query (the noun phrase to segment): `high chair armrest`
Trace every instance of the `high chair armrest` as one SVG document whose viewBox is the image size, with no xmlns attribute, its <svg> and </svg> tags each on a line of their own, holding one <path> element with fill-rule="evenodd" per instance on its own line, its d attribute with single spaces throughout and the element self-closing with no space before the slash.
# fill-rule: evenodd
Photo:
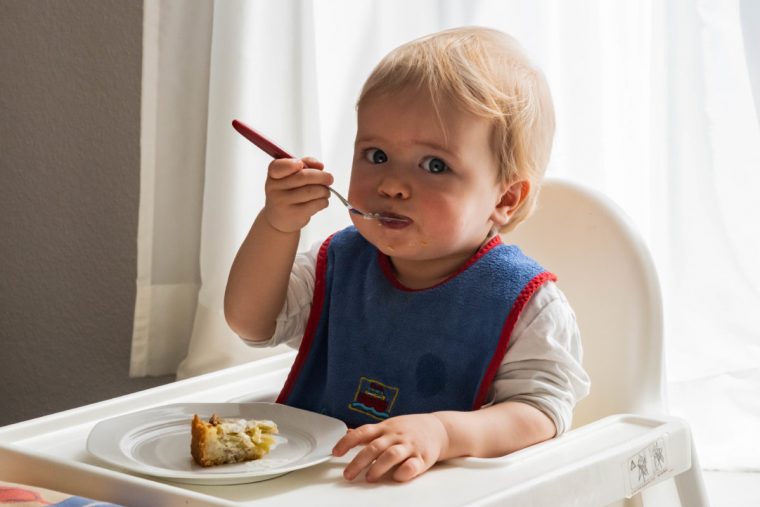
<svg viewBox="0 0 760 507">
<path fill-rule="evenodd" d="M 566 505 L 603 506 L 632 496 L 668 479 L 675 478 L 681 505 L 700 507 L 708 505 L 700 473 L 684 477 L 679 477 L 690 473 L 696 461 L 692 459 L 693 446 L 688 423 L 678 418 L 667 416 L 653 418 L 629 414 L 619 414 L 610 416 L 568 432 L 557 438 L 535 445 L 500 458 L 458 458 L 447 462 L 453 465 L 465 467 L 506 467 L 505 473 L 513 485 L 488 498 L 483 505 Z"/>
</svg>

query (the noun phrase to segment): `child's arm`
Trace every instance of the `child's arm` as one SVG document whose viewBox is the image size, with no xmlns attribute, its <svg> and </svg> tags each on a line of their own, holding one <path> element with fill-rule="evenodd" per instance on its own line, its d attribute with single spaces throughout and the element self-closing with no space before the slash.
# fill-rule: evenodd
<svg viewBox="0 0 760 507">
<path fill-rule="evenodd" d="M 231 328 L 240 336 L 251 341 L 263 341 L 272 336 L 276 327 L 276 319 L 285 301 L 291 268 L 297 251 L 301 228 L 307 224 L 313 215 L 328 205 L 329 192 L 327 186 L 332 184 L 333 178 L 329 173 L 322 171 L 323 165 L 313 158 L 274 160 L 269 166 L 266 187 L 266 204 L 257 217 L 236 256 L 231 268 L 226 288 L 224 306 L 226 319 Z"/>
<path fill-rule="evenodd" d="M 398 466 L 391 476 L 398 481 L 408 481 L 421 474 L 438 461 L 460 456 L 489 457 L 501 456 L 551 438 L 555 435 L 555 426 L 549 417 L 537 409 L 524 403 L 508 401 L 470 412 L 449 411 L 394 417 L 380 423 L 365 425 L 350 431 L 335 445 L 333 455 L 341 456 L 357 445 L 365 445 L 344 471 L 344 477 L 349 480 L 356 478 L 362 470 L 367 469 L 366 480 L 373 483 L 394 467 Z"/>
</svg>

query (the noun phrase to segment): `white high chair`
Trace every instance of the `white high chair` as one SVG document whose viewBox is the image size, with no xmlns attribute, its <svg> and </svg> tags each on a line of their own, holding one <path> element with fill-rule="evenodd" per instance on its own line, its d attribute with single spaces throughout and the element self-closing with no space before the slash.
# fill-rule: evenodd
<svg viewBox="0 0 760 507">
<path fill-rule="evenodd" d="M 506 243 L 516 244 L 558 276 L 558 284 L 575 310 L 584 348 L 584 364 L 592 380 L 591 395 L 578 404 L 574 414 L 574 429 L 557 438 L 500 459 L 524 463 L 537 456 L 536 463 L 554 462 L 553 469 L 536 472 L 550 475 L 549 479 L 541 478 L 542 486 L 533 488 L 531 494 L 503 497 L 537 506 L 680 505 L 687 507 L 708 506 L 708 501 L 688 424 L 683 420 L 666 416 L 663 393 L 663 344 L 662 303 L 657 275 L 646 246 L 621 210 L 609 199 L 580 185 L 557 179 L 547 179 L 542 189 L 536 211 L 526 222 L 503 238 Z"/>
</svg>

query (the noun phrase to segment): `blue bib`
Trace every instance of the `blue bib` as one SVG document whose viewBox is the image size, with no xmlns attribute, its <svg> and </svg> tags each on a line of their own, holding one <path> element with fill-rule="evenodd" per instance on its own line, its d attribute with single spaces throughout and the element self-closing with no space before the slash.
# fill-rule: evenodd
<svg viewBox="0 0 760 507">
<path fill-rule="evenodd" d="M 505 246 L 497 236 L 481 248 L 460 270 L 443 282 L 431 288 L 417 291 L 405 288 L 395 279 L 389 259 L 363 238 L 352 225 L 324 241 L 318 256 L 312 308 L 300 349 L 278 402 L 339 418 L 351 427 L 383 420 L 391 416 L 447 410 L 465 411 L 478 408 L 484 403 L 488 390 L 505 353 L 511 332 L 520 312 L 535 290 L 545 282 L 557 279 L 514 246 Z"/>
</svg>

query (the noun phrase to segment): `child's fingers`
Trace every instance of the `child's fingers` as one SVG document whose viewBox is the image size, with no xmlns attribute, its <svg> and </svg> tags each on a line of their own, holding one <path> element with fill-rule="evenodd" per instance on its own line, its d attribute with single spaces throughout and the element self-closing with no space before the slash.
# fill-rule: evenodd
<svg viewBox="0 0 760 507">
<path fill-rule="evenodd" d="M 378 424 L 368 424 L 355 429 L 349 429 L 346 434 L 336 444 L 333 449 L 333 455 L 339 457 L 343 455 L 355 446 L 368 442 L 380 435 L 381 431 Z"/>
<path fill-rule="evenodd" d="M 265 186 L 266 191 L 287 190 L 310 185 L 321 185 L 326 187 L 332 184 L 333 180 L 333 175 L 322 170 L 307 168 L 298 171 L 287 176 L 276 178 L 268 177 Z"/>
<path fill-rule="evenodd" d="M 307 167 L 321 170 L 324 169 L 324 164 L 320 161 L 317 159 L 313 157 L 308 156 L 301 159 Z"/>
<path fill-rule="evenodd" d="M 387 448 L 391 446 L 392 442 L 390 438 L 386 436 L 381 436 L 368 444 L 360 451 L 346 467 L 343 475 L 348 481 L 355 479 L 363 470 L 371 465 Z"/>
<path fill-rule="evenodd" d="M 303 217 L 308 218 L 329 205 L 329 200 L 327 196 L 322 193 L 323 187 L 317 188 L 315 192 L 310 192 L 307 187 L 291 191 L 281 199 L 276 198 L 272 201 L 271 206 L 282 211 L 286 214 L 291 214 L 295 217 Z"/>
<path fill-rule="evenodd" d="M 324 164 L 315 158 L 311 157 L 306 157 L 302 159 L 276 159 L 271 162 L 268 169 L 268 173 L 271 178 L 276 179 L 285 178 L 306 168 L 308 168 L 320 171 L 324 169 Z"/>
<path fill-rule="evenodd" d="M 305 167 L 306 167 L 303 161 L 298 159 L 275 159 L 269 164 L 268 171 L 268 176 L 276 180 L 285 178 L 300 171 Z"/>
<path fill-rule="evenodd" d="M 423 459 L 418 456 L 412 456 L 402 463 L 393 474 L 393 479 L 399 482 L 405 482 L 410 480 L 419 475 L 427 469 L 427 467 Z"/>
<path fill-rule="evenodd" d="M 330 193 L 326 186 L 322 185 L 308 185 L 287 189 L 274 189 L 269 192 L 268 200 L 272 203 L 276 205 L 286 206 L 302 204 L 317 199 L 329 199 Z"/>
<path fill-rule="evenodd" d="M 291 232 L 299 230 L 309 223 L 312 216 L 328 206 L 329 202 L 328 198 L 320 198 L 300 203 L 296 203 L 278 202 L 274 204 L 267 204 L 264 209 L 266 218 L 270 225 L 277 230 L 284 232 Z"/>
<path fill-rule="evenodd" d="M 306 216 L 310 217 L 323 209 L 327 208 L 329 204 L 328 199 L 317 199 L 302 203 L 295 206 L 297 212 Z"/>
<path fill-rule="evenodd" d="M 412 449 L 406 445 L 398 444 L 390 446 L 382 452 L 370 466 L 366 474 L 366 480 L 369 482 L 376 482 L 394 467 L 408 460 L 412 455 Z"/>
</svg>

